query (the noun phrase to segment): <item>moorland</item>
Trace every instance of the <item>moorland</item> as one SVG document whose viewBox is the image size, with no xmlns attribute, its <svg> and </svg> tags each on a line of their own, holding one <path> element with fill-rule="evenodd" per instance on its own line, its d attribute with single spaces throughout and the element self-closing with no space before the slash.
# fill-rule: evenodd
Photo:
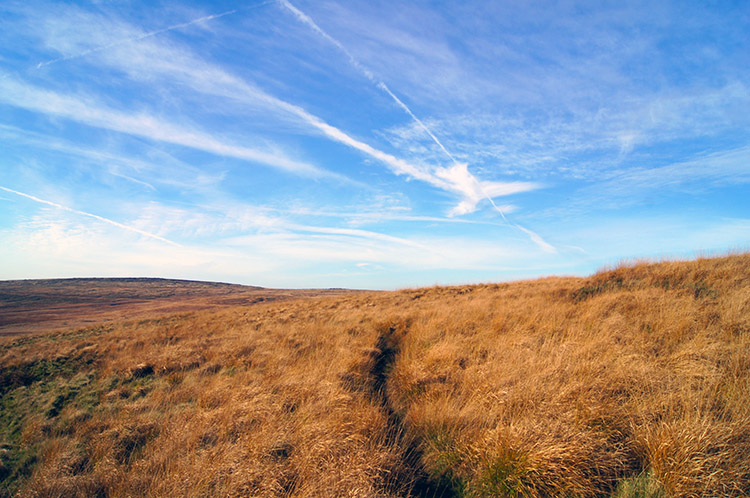
<svg viewBox="0 0 750 498">
<path fill-rule="evenodd" d="M 276 289 L 223 283 L 155 278 L 71 278 L 67 279 L 17 280 L 0 281 L 0 336 L 44 332 L 109 322 L 162 316 L 175 313 L 253 304 L 261 302 L 339 294 L 353 292 L 342 289 Z"/>
<path fill-rule="evenodd" d="M 750 495 L 750 253 L 682 261 L 624 263 L 588 277 L 554 277 L 519 282 L 291 297 L 275 301 L 239 302 L 144 317 L 126 316 L 47 332 L 0 337 L 0 496 L 34 496 L 485 497 L 737 497 Z"/>
</svg>

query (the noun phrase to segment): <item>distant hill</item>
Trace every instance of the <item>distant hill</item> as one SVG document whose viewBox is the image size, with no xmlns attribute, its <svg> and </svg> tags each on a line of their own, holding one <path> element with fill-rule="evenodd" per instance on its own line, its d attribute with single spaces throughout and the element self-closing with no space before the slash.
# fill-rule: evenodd
<svg viewBox="0 0 750 498">
<path fill-rule="evenodd" d="M 299 290 L 267 289 L 261 287 L 222 283 L 154 278 L 70 278 L 64 279 L 21 280 L 0 281 L 0 335 L 45 331 L 102 322 L 149 317 L 178 312 L 186 312 L 210 308 L 251 304 L 268 301 L 324 295 L 337 295 L 347 292 L 343 289 Z"/>
</svg>

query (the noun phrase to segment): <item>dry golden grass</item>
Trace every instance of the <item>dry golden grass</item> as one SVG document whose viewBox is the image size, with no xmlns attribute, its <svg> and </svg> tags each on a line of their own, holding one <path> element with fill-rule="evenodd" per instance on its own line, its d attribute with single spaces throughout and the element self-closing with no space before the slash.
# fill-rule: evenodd
<svg viewBox="0 0 750 498">
<path fill-rule="evenodd" d="M 0 478 L 8 494 L 27 496 L 362 496 L 654 497 L 745 496 L 750 495 L 750 254 L 692 261 L 629 264 L 585 278 L 551 278 L 510 284 L 430 288 L 274 303 L 4 341 L 0 344 L 2 404 L 0 408 Z"/>
</svg>

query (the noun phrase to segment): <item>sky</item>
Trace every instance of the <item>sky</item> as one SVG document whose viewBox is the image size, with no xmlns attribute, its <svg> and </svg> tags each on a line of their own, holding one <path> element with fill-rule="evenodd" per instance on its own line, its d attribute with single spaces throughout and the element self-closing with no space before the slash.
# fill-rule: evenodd
<svg viewBox="0 0 750 498">
<path fill-rule="evenodd" d="M 79 1 L 4 0 L 0 5 L 0 279 L 142 276 L 220 281 L 274 287 L 340 287 L 382 289 L 516 280 L 551 275 L 586 275 L 624 260 L 692 257 L 750 249 L 750 3 L 743 1 L 618 2 L 289 0 L 196 2 L 115 0 Z"/>
</svg>

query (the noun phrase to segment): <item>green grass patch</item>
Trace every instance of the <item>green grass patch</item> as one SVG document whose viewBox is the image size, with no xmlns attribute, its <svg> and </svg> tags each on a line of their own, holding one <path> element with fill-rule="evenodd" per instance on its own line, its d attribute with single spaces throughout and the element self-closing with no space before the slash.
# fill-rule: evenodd
<svg viewBox="0 0 750 498">
<path fill-rule="evenodd" d="M 664 489 L 660 482 L 651 474 L 647 472 L 635 477 L 624 480 L 618 486 L 611 498 L 665 498 L 666 494 Z"/>
<path fill-rule="evenodd" d="M 485 464 L 470 496 L 483 497 L 493 497 L 524 498 L 536 496 L 543 491 L 536 481 L 534 472 L 524 453 L 508 448 L 494 459 Z"/>
<path fill-rule="evenodd" d="M 463 458 L 453 434 L 442 425 L 426 432 L 424 456 L 428 463 L 425 469 L 428 473 L 431 481 L 440 488 L 452 490 L 452 496 L 460 497 L 466 496 L 466 483 L 456 471 L 460 466 Z"/>
</svg>

